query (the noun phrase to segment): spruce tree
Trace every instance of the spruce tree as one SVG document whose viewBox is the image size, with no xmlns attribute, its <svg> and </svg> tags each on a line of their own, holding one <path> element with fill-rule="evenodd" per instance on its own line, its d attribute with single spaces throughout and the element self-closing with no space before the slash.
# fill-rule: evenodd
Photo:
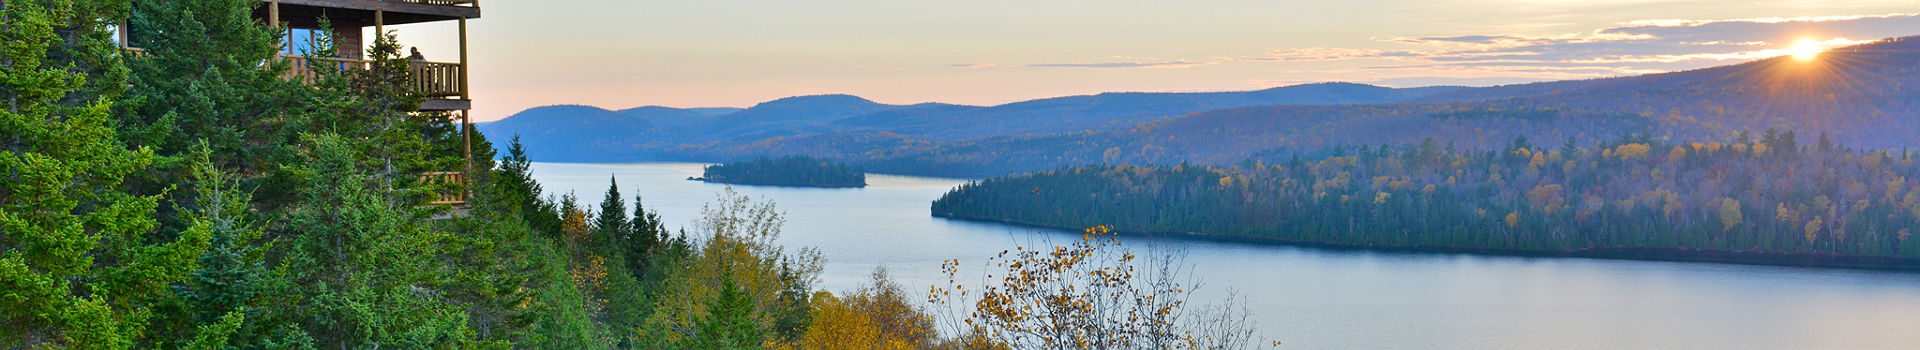
<svg viewBox="0 0 1920 350">
<path fill-rule="evenodd" d="M 664 227 L 660 215 L 656 212 L 646 210 L 640 195 L 635 195 L 634 200 L 635 205 L 629 226 L 633 232 L 624 241 L 627 251 L 627 259 L 635 279 L 644 281 L 648 274 L 649 265 L 655 250 L 667 237 L 668 232 Z"/>
<path fill-rule="evenodd" d="M 120 188 L 128 175 L 150 166 L 154 154 L 148 149 L 131 149 L 119 142 L 109 111 L 115 101 L 103 88 L 119 84 L 111 75 L 99 75 L 117 65 L 105 37 L 100 4 L 57 0 L 12 0 L 0 5 L 0 325 L 0 344 L 30 348 L 50 347 L 129 348 L 140 342 L 151 308 L 167 285 L 182 281 L 207 243 L 205 235 L 150 235 L 157 224 L 152 218 L 159 198 L 126 193 Z"/>
<path fill-rule="evenodd" d="M 553 203 L 541 198 L 543 188 L 531 175 L 531 163 L 526 154 L 517 134 L 511 139 L 507 149 L 507 153 L 499 162 L 498 168 L 493 172 L 488 183 L 492 196 L 481 196 L 483 201 L 497 201 L 502 209 L 520 215 L 530 228 L 537 232 L 554 234 L 562 230 L 558 211 Z"/>
<path fill-rule="evenodd" d="M 765 338 L 765 331 L 761 328 L 753 302 L 753 298 L 744 291 L 730 278 L 723 278 L 721 289 L 715 298 L 707 303 L 707 315 L 697 323 L 696 337 L 692 342 L 692 348 L 707 349 L 743 349 L 758 348 Z"/>
<path fill-rule="evenodd" d="M 618 192 L 617 179 L 610 177 L 610 185 L 600 204 L 600 209 L 593 225 L 596 231 L 592 240 L 595 249 L 617 254 L 624 253 L 624 249 L 615 246 L 614 243 L 623 241 L 632 235 L 624 204 L 624 197 Z"/>
<path fill-rule="evenodd" d="M 135 0 L 129 21 L 131 45 L 145 50 L 149 54 L 129 59 L 133 102 L 122 125 L 132 143 L 153 147 L 162 155 L 183 155 L 201 140 L 209 141 L 219 167 L 246 175 L 271 169 L 274 161 L 291 157 L 293 140 L 278 131 L 300 102 L 298 84 L 281 79 L 288 65 L 275 59 L 280 32 L 252 18 L 254 8 L 262 3 L 252 0 Z"/>
<path fill-rule="evenodd" d="M 382 181 L 359 171 L 360 156 L 348 139 L 333 135 L 318 135 L 309 142 L 308 161 L 290 169 L 304 181 L 302 199 L 288 219 L 294 238 L 283 264 L 296 288 L 288 303 L 300 328 L 323 347 L 350 348 L 381 346 L 418 347 L 461 347 L 473 340 L 461 307 L 442 300 L 449 267 L 440 264 L 442 238 L 415 224 L 396 203 L 387 200 L 376 188 Z"/>
<path fill-rule="evenodd" d="M 238 188 L 237 181 L 233 176 L 216 168 L 209 159 L 210 148 L 203 143 L 191 157 L 189 166 L 194 185 L 196 210 L 185 213 L 184 221 L 192 224 L 186 231 L 195 236 L 204 235 L 208 238 L 208 248 L 197 258 L 198 268 L 188 275 L 187 283 L 170 286 L 182 304 L 176 313 L 158 315 L 156 322 L 162 327 L 155 333 L 177 339 L 210 339 L 215 335 L 202 333 L 209 331 L 225 332 L 217 337 L 232 346 L 258 345 L 265 330 L 262 289 L 269 283 L 264 264 L 264 250 L 254 243 L 262 237 L 262 230 L 249 219 L 249 195 Z M 232 328 L 204 328 L 199 325 L 234 322 Z"/>
</svg>

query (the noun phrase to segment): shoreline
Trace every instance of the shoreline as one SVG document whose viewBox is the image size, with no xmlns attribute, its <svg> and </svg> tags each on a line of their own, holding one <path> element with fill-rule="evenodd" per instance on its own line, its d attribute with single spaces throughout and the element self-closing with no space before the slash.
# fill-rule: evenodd
<svg viewBox="0 0 1920 350">
<path fill-rule="evenodd" d="M 1494 256 L 1556 258 L 1581 258 L 1615 260 L 1729 264 L 1742 265 L 1920 272 L 1920 259 L 1810 254 L 1766 253 L 1690 249 L 1650 248 L 1606 248 L 1563 251 L 1546 251 L 1407 246 L 1379 246 L 1301 241 L 1192 232 L 1147 232 L 1125 231 L 1115 229 L 1115 233 L 1123 236 L 1150 237 L 1269 246 L 1303 247 L 1329 250 L 1479 255 Z M 1078 230 L 1084 228 L 1067 228 L 1043 224 L 941 213 L 931 213 L 935 217 L 966 221 L 994 223 L 1051 230 Z"/>
</svg>

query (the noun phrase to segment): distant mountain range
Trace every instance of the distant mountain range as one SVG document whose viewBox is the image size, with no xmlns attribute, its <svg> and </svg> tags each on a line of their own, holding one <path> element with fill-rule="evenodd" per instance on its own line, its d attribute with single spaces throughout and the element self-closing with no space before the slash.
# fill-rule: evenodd
<svg viewBox="0 0 1920 350">
<path fill-rule="evenodd" d="M 589 106 L 565 105 L 532 108 L 496 122 L 482 123 L 477 128 L 491 139 L 504 140 L 518 134 L 534 159 L 561 162 L 607 162 L 676 159 L 677 150 L 693 146 L 720 146 L 773 139 L 856 133 L 882 133 L 929 140 L 948 141 L 1004 135 L 1032 135 L 1122 128 L 1207 110 L 1264 105 L 1362 104 L 1407 101 L 1462 87 L 1434 87 L 1398 89 L 1352 83 L 1325 83 L 1281 87 L 1257 91 L 1201 93 L 1109 93 L 1041 99 L 987 107 L 932 103 L 909 105 L 888 105 L 849 95 L 821 95 L 790 97 L 758 104 L 749 108 L 701 108 L 683 109 L 653 106 L 614 111 Z"/>
<path fill-rule="evenodd" d="M 1806 141 L 1824 132 L 1837 143 L 1870 148 L 1897 148 L 1920 143 L 1920 39 L 1908 37 L 1831 50 L 1811 62 L 1782 57 L 1698 70 L 1627 77 L 1475 88 L 1443 87 L 1400 89 L 1349 83 L 1308 84 L 1245 92 L 1189 93 L 1111 93 L 1042 99 L 987 107 L 944 104 L 887 105 L 848 95 L 801 96 L 767 102 L 745 109 L 683 109 L 647 107 L 618 111 L 579 106 L 539 107 L 478 128 L 498 143 L 517 133 L 536 161 L 601 162 L 664 160 L 728 161 L 765 155 L 803 154 L 846 161 L 879 172 L 980 176 L 1092 163 L 1163 164 L 1185 162 L 1215 164 L 1320 151 L 1335 146 L 1412 144 L 1429 137 L 1464 149 L 1503 145 L 1522 135 L 1539 144 L 1589 144 L 1632 134 L 1679 140 L 1708 141 L 1733 139 L 1739 131 L 1793 130 Z"/>
</svg>

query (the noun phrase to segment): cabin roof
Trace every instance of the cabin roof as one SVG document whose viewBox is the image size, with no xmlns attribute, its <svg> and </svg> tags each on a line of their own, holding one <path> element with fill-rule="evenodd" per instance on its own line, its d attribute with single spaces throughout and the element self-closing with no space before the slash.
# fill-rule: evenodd
<svg viewBox="0 0 1920 350">
<path fill-rule="evenodd" d="M 463 18 L 473 19 L 481 16 L 481 10 L 470 1 L 452 0 L 278 0 L 281 20 L 293 22 L 297 25 L 311 25 L 305 22 L 324 16 L 338 24 L 354 23 L 363 26 L 372 26 L 376 11 L 383 11 L 384 24 L 391 25 L 455 20 Z M 265 5 L 255 9 L 263 16 L 269 10 Z M 276 0 L 260 0 L 264 3 Z"/>
</svg>

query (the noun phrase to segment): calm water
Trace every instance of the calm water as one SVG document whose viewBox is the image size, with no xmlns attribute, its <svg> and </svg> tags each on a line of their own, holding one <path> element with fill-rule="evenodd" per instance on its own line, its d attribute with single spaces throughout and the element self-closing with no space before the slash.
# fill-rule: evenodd
<svg viewBox="0 0 1920 350">
<path fill-rule="evenodd" d="M 1130 238 L 1128 244 L 1157 243 L 1185 248 L 1205 285 L 1199 292 L 1210 300 L 1232 289 L 1247 297 L 1264 337 L 1281 340 L 1291 349 L 1920 349 L 1920 274 L 1868 271 L 1558 258 L 1495 257 L 1452 254 L 1380 253 Z M 854 288 L 877 266 L 885 265 L 910 292 L 947 280 L 938 270 L 942 259 L 958 259 L 969 268 L 961 276 L 977 280 L 980 264 L 997 252 L 1036 238 L 1078 238 L 1057 232 L 935 218 L 928 214 L 928 203 L 964 180 L 872 175 L 865 189 L 817 189 L 743 186 L 737 192 L 775 203 L 789 215 L 782 242 L 789 247 L 809 246 L 821 249 L 828 261 L 822 287 L 836 292 Z M 597 205 L 612 175 L 629 200 L 636 192 L 674 228 L 690 225 L 704 203 L 711 202 L 724 186 L 684 180 L 700 173 L 700 165 L 659 163 L 617 165 L 537 163 L 535 173 L 550 194 L 577 191 L 583 202 Z"/>
</svg>

